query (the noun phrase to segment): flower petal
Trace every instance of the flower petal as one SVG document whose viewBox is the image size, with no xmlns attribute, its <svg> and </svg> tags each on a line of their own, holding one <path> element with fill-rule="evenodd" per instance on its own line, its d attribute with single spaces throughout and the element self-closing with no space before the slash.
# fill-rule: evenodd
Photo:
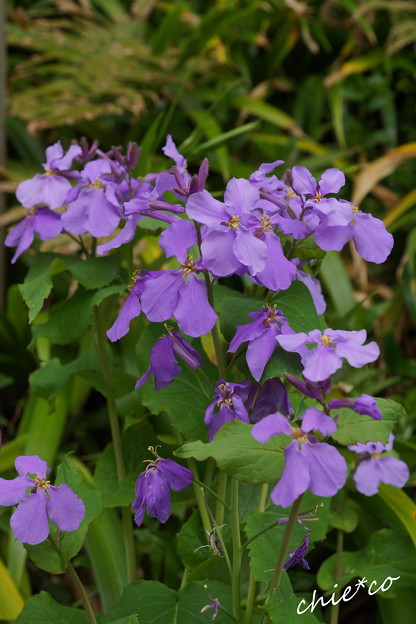
<svg viewBox="0 0 416 624">
<path fill-rule="evenodd" d="M 251 433 L 256 440 L 261 443 L 266 443 L 272 436 L 282 434 L 290 435 L 291 429 L 288 419 L 278 412 L 266 416 L 253 426 Z"/>
<path fill-rule="evenodd" d="M 194 224 L 189 221 L 180 220 L 171 224 L 167 229 L 162 232 L 159 242 L 160 246 L 164 251 L 167 257 L 175 256 L 180 262 L 185 262 L 187 257 L 187 253 L 190 247 L 197 244 L 197 234 Z"/>
<path fill-rule="evenodd" d="M 62 530 L 69 531 L 73 531 L 77 530 L 85 515 L 85 507 L 83 502 L 66 484 L 62 484 L 57 487 L 51 486 L 48 491 L 50 497 L 47 502 L 47 512 L 52 521 Z"/>
<path fill-rule="evenodd" d="M 46 462 L 36 455 L 32 455 L 30 456 L 21 456 L 17 457 L 14 464 L 17 472 L 21 476 L 25 476 L 28 474 L 34 474 L 42 479 L 46 479 L 46 473 L 51 471 Z"/>
<path fill-rule="evenodd" d="M 314 430 L 320 431 L 324 436 L 328 436 L 335 432 L 337 428 L 335 421 L 329 416 L 325 414 L 319 410 L 313 407 L 306 409 L 302 419 L 302 425 L 301 427 L 302 431 L 308 432 Z"/>
<path fill-rule="evenodd" d="M 202 223 L 211 227 L 215 227 L 224 221 L 229 222 L 229 216 L 223 203 L 213 198 L 211 194 L 208 191 L 204 190 L 190 196 L 186 204 L 186 212 L 189 217 L 199 223 Z"/>
<path fill-rule="evenodd" d="M 173 460 L 171 459 L 159 459 L 157 462 L 157 468 L 167 482 L 170 488 L 175 491 L 181 491 L 187 488 L 192 482 L 194 477 L 192 471 L 187 468 L 182 466 Z"/>
<path fill-rule="evenodd" d="M 333 496 L 344 486 L 347 474 L 347 465 L 345 460 L 335 447 L 325 443 L 318 443 L 314 444 L 305 444 L 303 447 L 304 458 L 308 461 L 310 474 L 310 482 L 309 489 L 318 496 Z"/>
<path fill-rule="evenodd" d="M 308 463 L 306 462 L 302 451 L 298 449 L 297 442 L 293 442 L 284 450 L 285 464 L 283 474 L 272 492 L 271 497 L 273 503 L 282 507 L 287 507 L 293 503 L 298 497 L 308 489 L 310 480 Z"/>
<path fill-rule="evenodd" d="M 49 525 L 47 513 L 47 496 L 43 490 L 35 492 L 37 493 L 31 493 L 20 502 L 17 508 L 11 517 L 10 522 L 13 532 L 17 540 L 21 542 L 36 545 L 46 540 L 49 534 Z"/>
<path fill-rule="evenodd" d="M 190 274 L 187 281 L 180 290 L 179 297 L 179 302 L 175 310 L 175 315 L 180 329 L 186 334 L 193 337 L 198 337 L 206 334 L 211 331 L 218 317 L 209 303 L 207 297 L 206 285 L 193 274 Z"/>
<path fill-rule="evenodd" d="M 165 523 L 171 514 L 171 502 L 169 485 L 163 476 L 159 472 L 156 468 L 146 473 L 145 486 L 145 496 L 147 508 L 149 516 L 157 517 L 161 523 Z"/>
<path fill-rule="evenodd" d="M 173 317 L 179 300 L 179 291 L 183 283 L 181 271 L 171 270 L 167 270 L 155 277 L 151 275 L 149 280 L 146 282 L 141 299 L 142 309 L 149 320 L 153 322 L 160 322 Z"/>
<path fill-rule="evenodd" d="M 25 497 L 27 489 L 34 486 L 34 481 L 24 476 L 20 476 L 11 480 L 0 478 L 0 505 L 5 506 L 15 505 L 21 501 Z"/>
</svg>

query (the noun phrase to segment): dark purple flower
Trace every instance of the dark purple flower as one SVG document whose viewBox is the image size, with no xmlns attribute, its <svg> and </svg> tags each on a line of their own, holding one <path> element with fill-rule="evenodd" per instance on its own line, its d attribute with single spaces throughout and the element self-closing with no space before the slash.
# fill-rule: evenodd
<svg viewBox="0 0 416 624">
<path fill-rule="evenodd" d="M 49 534 L 49 518 L 63 531 L 75 531 L 79 526 L 85 514 L 85 508 L 81 499 L 66 485 L 52 486 L 46 478 L 46 473 L 51 471 L 46 462 L 36 455 L 31 456 L 19 456 L 15 461 L 15 467 L 19 476 L 11 481 L 0 478 L 0 506 L 18 505 L 11 517 L 10 523 L 16 539 L 21 542 L 36 545 L 46 540 Z"/>
<path fill-rule="evenodd" d="M 195 193 L 201 192 L 204 188 L 208 173 L 209 165 L 206 157 L 202 162 L 197 175 L 191 176 L 187 170 L 187 162 L 184 156 L 179 153 L 173 140 L 171 135 L 167 135 L 166 142 L 162 150 L 166 156 L 174 160 L 175 165 L 172 169 L 176 184 L 173 190 L 175 194 L 179 199 L 183 200 Z"/>
<path fill-rule="evenodd" d="M 247 401 L 246 406 L 250 414 L 250 419 L 253 423 L 257 422 L 270 413 L 277 411 L 285 415 L 293 413 L 287 390 L 279 378 L 273 378 L 268 380 L 262 385 L 258 383 L 251 384 Z"/>
<path fill-rule="evenodd" d="M 170 385 L 174 378 L 180 374 L 181 370 L 177 363 L 176 357 L 180 358 L 193 369 L 203 365 L 202 359 L 199 353 L 178 333 L 173 331 L 167 327 L 168 334 L 159 338 L 152 348 L 150 354 L 150 366 L 141 378 L 137 382 L 135 386 L 136 389 L 140 388 L 153 373 L 154 377 L 154 382 L 156 390 L 160 390 Z"/>
<path fill-rule="evenodd" d="M 171 514 L 171 505 L 170 490 L 179 491 L 186 489 L 193 482 L 193 473 L 188 469 L 171 459 L 162 459 L 152 447 L 148 449 L 156 456 L 155 460 L 149 461 L 145 472 L 139 474 L 136 484 L 136 497 L 132 505 L 135 515 L 134 520 L 138 527 L 142 524 L 143 519 L 146 508 L 149 516 L 158 518 L 161 523 L 165 523 Z"/>
<path fill-rule="evenodd" d="M 291 426 L 288 420 L 281 414 L 277 413 L 267 416 L 253 426 L 252 435 L 259 443 L 265 443 L 274 435 L 285 434 L 293 438 L 284 451 L 285 462 L 283 474 L 271 494 L 271 498 L 274 503 L 283 507 L 288 507 L 302 494 L 308 489 L 318 496 L 331 497 L 345 485 L 347 466 L 345 460 L 336 448 L 326 443 L 319 442 L 317 438 L 308 432 L 315 430 L 320 431 L 325 437 L 336 429 L 336 423 L 329 417 L 313 408 L 308 408 L 303 417 L 301 428 Z"/>
<path fill-rule="evenodd" d="M 301 392 L 310 398 L 314 398 L 318 399 L 323 398 L 331 391 L 332 387 L 331 379 L 329 378 L 318 383 L 312 382 L 304 377 L 304 381 L 301 381 L 292 375 L 286 373 L 285 376 L 288 381 Z"/>
<path fill-rule="evenodd" d="M 254 378 L 259 381 L 263 373 L 265 367 L 272 355 L 276 347 L 276 337 L 282 334 L 294 334 L 282 312 L 274 307 L 266 305 L 261 311 L 249 313 L 249 315 L 254 321 L 245 325 L 236 326 L 236 333 L 229 346 L 228 352 L 236 352 L 239 347 L 245 342 L 249 342 L 246 354 L 247 363 Z"/>
<path fill-rule="evenodd" d="M 309 544 L 309 536 L 312 530 L 308 530 L 303 539 L 299 547 L 294 551 L 289 553 L 289 557 L 283 565 L 283 569 L 286 570 L 298 564 L 302 566 L 306 570 L 310 569 L 309 565 L 305 558 L 308 552 Z"/>
<path fill-rule="evenodd" d="M 61 221 L 61 215 L 54 212 L 45 206 L 37 206 L 27 210 L 26 217 L 14 228 L 9 232 L 5 240 L 5 245 L 9 247 L 18 246 L 10 263 L 15 263 L 19 256 L 27 250 L 33 242 L 36 233 L 42 241 L 49 240 L 60 234 L 63 228 Z"/>
<path fill-rule="evenodd" d="M 409 478 L 409 471 L 408 466 L 404 462 L 393 456 L 385 454 L 393 449 L 394 434 L 390 434 L 388 443 L 384 445 L 379 442 L 358 443 L 355 445 L 348 446 L 349 449 L 359 454 L 359 464 L 354 475 L 354 480 L 358 491 L 367 496 L 372 496 L 378 492 L 380 483 L 385 483 L 400 488 L 404 486 Z"/>
<path fill-rule="evenodd" d="M 19 184 L 16 191 L 17 198 L 22 205 L 27 208 L 31 208 L 38 204 L 46 204 L 52 209 L 58 208 L 66 203 L 66 199 L 72 187 L 69 181 L 62 174 L 71 168 L 73 159 L 82 153 L 81 147 L 72 144 L 65 155 L 60 140 L 46 149 L 46 163 L 42 164 L 46 174 L 37 174 L 32 178 Z"/>
<path fill-rule="evenodd" d="M 317 346 L 310 350 L 305 350 L 302 354 L 302 362 L 304 366 L 303 374 L 307 379 L 317 382 L 327 379 L 342 366 L 342 358 L 346 359 L 351 366 L 358 368 L 376 360 L 380 353 L 378 345 L 374 342 L 364 345 L 367 334 L 365 330 L 355 331 L 350 331 L 326 329 L 322 334 L 320 330 L 314 330 L 308 333 L 289 334 L 281 334 L 276 336 L 276 340 L 283 349 L 290 352 L 299 352 L 299 348 L 307 344 L 313 344 Z"/>
<path fill-rule="evenodd" d="M 368 415 L 377 420 L 382 420 L 382 414 L 379 408 L 378 408 L 376 400 L 371 396 L 363 393 L 359 398 L 332 399 L 328 404 L 330 409 L 337 409 L 347 407 L 355 411 L 356 413 Z"/>
<path fill-rule="evenodd" d="M 110 329 L 106 332 L 109 339 L 113 342 L 118 340 L 127 334 L 129 330 L 131 320 L 139 316 L 141 312 L 141 307 L 140 298 L 143 292 L 144 286 L 149 276 L 148 271 L 141 275 L 140 271 L 136 271 L 133 275 L 133 282 L 129 288 L 130 292 L 116 320 Z"/>
<path fill-rule="evenodd" d="M 211 441 L 219 429 L 227 422 L 238 419 L 244 422 L 249 423 L 248 413 L 245 404 L 247 400 L 250 387 L 250 381 L 245 381 L 241 384 L 237 384 L 220 380 L 216 384 L 214 399 L 210 405 L 206 408 L 204 422 L 208 427 L 209 441 Z"/>
</svg>

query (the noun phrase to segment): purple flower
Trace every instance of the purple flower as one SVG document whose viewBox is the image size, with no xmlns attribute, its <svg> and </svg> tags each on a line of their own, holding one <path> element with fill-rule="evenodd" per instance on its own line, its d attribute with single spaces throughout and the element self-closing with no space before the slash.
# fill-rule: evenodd
<svg viewBox="0 0 416 624">
<path fill-rule="evenodd" d="M 275 175 L 270 176 L 266 175 L 273 172 L 275 168 L 284 163 L 282 160 L 277 160 L 271 163 L 264 163 L 259 166 L 259 169 L 252 173 L 249 178 L 249 182 L 255 187 L 263 191 L 270 193 L 285 188 L 284 183 L 279 180 Z"/>
<path fill-rule="evenodd" d="M 26 217 L 14 228 L 9 232 L 5 240 L 5 245 L 9 247 L 18 246 L 10 263 L 15 263 L 19 256 L 27 250 L 33 242 L 36 233 L 42 241 L 50 240 L 59 234 L 63 228 L 61 221 L 61 215 L 54 212 L 44 205 L 27 209 Z"/>
<path fill-rule="evenodd" d="M 160 244 L 165 251 L 167 256 L 176 256 L 181 265 L 181 269 L 170 269 L 159 272 L 153 277 L 154 272 L 149 273 L 150 278 L 146 283 L 141 297 L 142 309 L 149 320 L 155 322 L 162 322 L 175 316 L 179 327 L 186 334 L 193 337 L 197 337 L 209 333 L 218 318 L 208 301 L 205 282 L 198 278 L 197 274 L 203 272 L 205 267 L 200 259 L 194 262 L 191 256 L 186 257 L 187 250 L 198 241 L 195 229 L 192 223 L 185 221 L 179 221 L 170 225 L 161 237 Z"/>
<path fill-rule="evenodd" d="M 299 547 L 294 551 L 289 553 L 289 557 L 283 565 L 283 569 L 286 570 L 298 564 L 302 566 L 306 570 L 310 569 L 309 565 L 305 558 L 308 552 L 309 544 L 309 536 L 312 530 L 308 530 L 303 539 Z"/>
<path fill-rule="evenodd" d="M 316 229 L 314 233 L 315 240 L 319 247 L 326 251 L 334 250 L 340 251 L 348 241 L 352 239 L 356 249 L 360 256 L 367 261 L 373 262 L 378 264 L 383 263 L 391 252 L 394 242 L 393 236 L 387 231 L 383 222 L 369 214 L 363 213 L 354 204 L 341 200 L 337 217 L 330 220 L 324 217 L 321 224 Z"/>
<path fill-rule="evenodd" d="M 384 453 L 391 451 L 393 447 L 394 435 L 390 434 L 389 440 L 387 444 L 383 445 L 379 442 L 358 443 L 355 445 L 348 446 L 349 449 L 359 454 L 359 464 L 354 475 L 354 480 L 358 491 L 367 496 L 372 496 L 378 492 L 380 483 L 386 483 L 401 488 L 405 485 L 409 477 L 409 470 L 407 465 L 402 461 L 393 456 Z"/>
<path fill-rule="evenodd" d="M 317 346 L 310 350 L 306 350 L 302 353 L 303 375 L 311 381 L 319 382 L 328 378 L 342 366 L 342 358 L 346 359 L 351 366 L 358 368 L 376 360 L 380 353 L 378 345 L 374 342 L 364 345 L 366 330 L 350 331 L 326 329 L 322 334 L 320 330 L 314 330 L 308 333 L 302 333 L 287 335 L 280 334 L 276 336 L 276 340 L 283 349 L 290 352 L 299 352 L 299 348 L 307 344 L 313 344 Z"/>
<path fill-rule="evenodd" d="M 149 273 L 145 271 L 142 276 L 139 270 L 133 274 L 133 282 L 129 287 L 130 292 L 116 320 L 110 329 L 106 332 L 109 339 L 113 342 L 118 340 L 127 334 L 129 330 L 131 320 L 139 316 L 141 312 L 141 307 L 140 298 L 143 292 L 146 281 L 149 277 Z"/>
<path fill-rule="evenodd" d="M 11 481 L 0 478 L 0 506 L 18 505 L 11 517 L 10 523 L 16 539 L 24 543 L 35 545 L 45 541 L 49 534 L 49 517 L 61 530 L 70 531 L 75 531 L 79 526 L 85 514 L 85 508 L 81 499 L 66 485 L 52 486 L 46 478 L 46 473 L 51 471 L 46 462 L 36 455 L 31 456 L 19 456 L 15 461 L 15 467 L 19 476 Z"/>
<path fill-rule="evenodd" d="M 146 508 L 149 516 L 158 518 L 161 523 L 165 523 L 171 514 L 171 505 L 170 490 L 179 491 L 186 489 L 193 482 L 193 473 L 173 460 L 161 458 L 153 447 L 148 448 L 155 455 L 156 459 L 148 462 L 145 472 L 139 473 L 136 485 L 136 497 L 132 505 L 133 510 L 136 512 L 134 519 L 138 527 L 142 524 L 143 519 Z"/>
<path fill-rule="evenodd" d="M 325 398 L 325 395 L 331 391 L 332 387 L 331 379 L 329 378 L 320 382 L 316 383 L 312 382 L 304 377 L 304 381 L 301 381 L 292 375 L 286 373 L 285 376 L 288 381 L 296 388 L 301 392 L 307 396 L 311 398 L 317 398 L 315 399 Z"/>
<path fill-rule="evenodd" d="M 250 419 L 252 423 L 260 420 L 265 416 L 275 411 L 278 411 L 283 414 L 291 414 L 293 411 L 287 390 L 281 380 L 277 378 L 267 379 L 263 386 L 259 383 L 251 384 L 246 405 L 247 409 L 251 415 Z"/>
<path fill-rule="evenodd" d="M 32 178 L 19 184 L 16 191 L 17 198 L 22 205 L 27 208 L 31 208 L 38 204 L 46 204 L 52 209 L 58 208 L 66 203 L 66 198 L 72 187 L 70 183 L 62 174 L 70 169 L 73 159 L 82 153 L 81 147 L 72 144 L 65 155 L 60 140 L 46 149 L 46 163 L 43 164 L 46 174 L 37 174 Z"/>
<path fill-rule="evenodd" d="M 199 353 L 178 333 L 170 330 L 172 329 L 167 327 L 168 334 L 159 338 L 152 348 L 150 354 L 150 366 L 141 378 L 137 382 L 135 386 L 136 389 L 140 388 L 153 373 L 154 377 L 154 382 L 156 390 L 160 390 L 170 385 L 174 378 L 180 374 L 181 370 L 177 363 L 175 355 L 179 357 L 193 369 L 203 365 L 202 359 Z"/>
<path fill-rule="evenodd" d="M 368 415 L 377 420 L 382 420 L 382 414 L 379 408 L 378 408 L 376 400 L 371 396 L 363 393 L 359 398 L 332 399 L 328 404 L 329 409 L 337 409 L 345 407 L 350 408 L 359 414 L 363 414 Z"/>
<path fill-rule="evenodd" d="M 220 380 L 216 384 L 214 399 L 210 405 L 206 408 L 204 422 L 209 428 L 209 442 L 213 439 L 218 430 L 227 422 L 238 419 L 244 422 L 249 423 L 248 413 L 244 403 L 247 401 L 250 386 L 250 382 L 246 381 L 241 384 L 237 384 Z"/>
<path fill-rule="evenodd" d="M 274 435 L 285 434 L 293 439 L 285 449 L 284 454 L 285 462 L 283 474 L 271 494 L 271 498 L 274 503 L 283 507 L 288 507 L 302 494 L 308 489 L 318 496 L 330 497 L 342 488 L 345 483 L 347 472 L 347 464 L 336 448 L 326 443 L 319 442 L 317 438 L 308 432 L 316 430 L 327 436 L 336 431 L 336 424 L 331 418 L 314 408 L 309 408 L 303 416 L 301 428 L 292 426 L 286 418 L 278 412 L 267 416 L 253 426 L 252 435 L 259 443 L 265 443 Z"/>
<path fill-rule="evenodd" d="M 259 381 L 266 365 L 275 350 L 277 337 L 282 334 L 294 334 L 282 312 L 274 307 L 266 306 L 259 312 L 253 312 L 248 314 L 254 321 L 244 325 L 237 326 L 236 333 L 229 346 L 228 352 L 236 352 L 239 347 L 245 342 L 249 343 L 246 354 L 247 363 L 254 378 Z"/>
<path fill-rule="evenodd" d="M 74 235 L 81 235 L 88 232 L 95 237 L 111 236 L 120 221 L 120 214 L 118 202 L 115 198 L 110 178 L 115 164 L 106 159 L 99 159 L 87 163 L 81 173 L 81 190 L 74 189 L 73 193 L 77 196 L 70 202 L 66 211 L 62 216 L 62 221 L 65 228 Z"/>
</svg>

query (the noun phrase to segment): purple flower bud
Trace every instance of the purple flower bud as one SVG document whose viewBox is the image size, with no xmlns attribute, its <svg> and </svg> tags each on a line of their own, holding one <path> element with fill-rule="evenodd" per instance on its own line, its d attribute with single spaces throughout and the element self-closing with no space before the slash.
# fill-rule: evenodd
<svg viewBox="0 0 416 624">
<path fill-rule="evenodd" d="M 309 397 L 318 399 L 323 397 L 331 391 L 332 385 L 330 378 L 317 383 L 311 382 L 304 377 L 304 383 L 298 379 L 291 374 L 285 373 L 286 379 L 296 388 L 304 394 Z"/>
<path fill-rule="evenodd" d="M 309 540 L 309 536 L 312 531 L 308 530 L 303 539 L 299 547 L 294 551 L 289 553 L 289 557 L 287 561 L 283 564 L 283 569 L 286 570 L 298 564 L 302 566 L 305 570 L 309 570 L 310 566 L 304 557 L 308 554 Z"/>
<path fill-rule="evenodd" d="M 369 395 L 363 394 L 359 397 L 355 398 L 333 399 L 327 404 L 330 409 L 336 409 L 346 407 L 355 411 L 356 413 L 368 415 L 377 420 L 382 420 L 382 414 L 375 399 Z"/>
</svg>

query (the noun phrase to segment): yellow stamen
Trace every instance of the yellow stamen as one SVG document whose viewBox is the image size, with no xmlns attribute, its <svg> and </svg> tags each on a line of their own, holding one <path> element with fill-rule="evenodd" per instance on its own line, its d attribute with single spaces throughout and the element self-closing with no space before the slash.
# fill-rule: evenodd
<svg viewBox="0 0 416 624">
<path fill-rule="evenodd" d="M 239 221 L 240 221 L 240 217 L 236 215 L 233 217 L 232 217 L 229 223 L 229 226 L 233 228 L 233 229 L 237 229 Z"/>
<path fill-rule="evenodd" d="M 48 167 L 45 171 L 45 175 L 48 175 L 49 176 L 53 174 L 53 170 L 49 168 Z"/>
<path fill-rule="evenodd" d="M 272 228 L 271 222 L 270 221 L 270 217 L 267 215 L 263 215 L 259 217 L 259 219 L 261 223 L 261 227 L 262 231 L 271 230 Z"/>
<path fill-rule="evenodd" d="M 104 189 L 104 186 L 101 180 L 97 179 L 96 181 L 89 184 L 88 187 L 89 188 L 102 189 Z"/>
<path fill-rule="evenodd" d="M 185 274 L 189 274 L 196 271 L 197 267 L 197 266 L 193 261 L 192 256 L 188 256 L 188 260 L 187 263 L 181 263 L 182 268 L 183 266 L 184 272 Z"/>
<path fill-rule="evenodd" d="M 295 427 L 291 427 L 291 436 L 300 443 L 303 444 L 307 443 L 308 441 L 307 435 L 299 428 Z"/>
<path fill-rule="evenodd" d="M 37 476 L 36 476 L 35 480 L 35 484 L 37 488 L 46 490 L 50 488 L 50 481 L 45 480 Z"/>
<path fill-rule="evenodd" d="M 371 457 L 377 459 L 379 459 L 381 456 L 381 454 L 377 452 L 376 452 L 372 454 Z"/>
<path fill-rule="evenodd" d="M 317 192 L 315 196 L 313 197 L 314 201 L 317 201 L 318 202 L 322 200 L 322 194 L 318 192 Z"/>
<path fill-rule="evenodd" d="M 128 286 L 128 290 L 130 291 L 140 277 L 140 269 L 138 269 L 134 271 L 131 277 L 131 278 L 130 282 Z"/>
<path fill-rule="evenodd" d="M 323 335 L 321 335 L 322 344 L 325 346 L 326 346 L 330 345 L 333 341 L 333 338 L 329 336 Z"/>
<path fill-rule="evenodd" d="M 289 189 L 286 193 L 286 199 L 288 200 L 292 199 L 296 197 L 296 193 L 293 190 Z"/>
</svg>

